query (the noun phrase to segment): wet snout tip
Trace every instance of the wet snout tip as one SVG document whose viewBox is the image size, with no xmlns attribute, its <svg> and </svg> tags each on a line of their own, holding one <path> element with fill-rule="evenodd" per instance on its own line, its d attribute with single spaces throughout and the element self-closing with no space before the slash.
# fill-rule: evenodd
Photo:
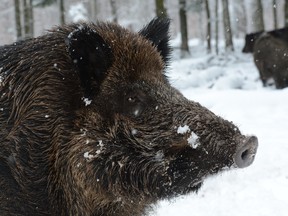
<svg viewBox="0 0 288 216">
<path fill-rule="evenodd" d="M 255 158 L 257 152 L 258 144 L 258 140 L 256 136 L 250 136 L 241 146 L 240 145 L 236 151 L 234 158 L 235 165 L 239 168 L 244 168 L 250 166 L 253 162 Z"/>
</svg>

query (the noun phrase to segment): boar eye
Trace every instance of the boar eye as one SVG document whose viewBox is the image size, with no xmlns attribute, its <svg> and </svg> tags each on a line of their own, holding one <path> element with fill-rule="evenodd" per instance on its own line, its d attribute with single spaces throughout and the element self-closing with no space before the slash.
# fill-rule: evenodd
<svg viewBox="0 0 288 216">
<path fill-rule="evenodd" d="M 133 93 L 129 93 L 125 94 L 124 98 L 124 103 L 122 108 L 122 112 L 130 116 L 139 116 L 145 108 L 146 104 L 146 97 L 144 93 L 140 91 L 135 92 L 135 90 Z"/>
<path fill-rule="evenodd" d="M 130 103 L 135 103 L 138 99 L 135 97 L 128 97 L 127 101 Z"/>
</svg>

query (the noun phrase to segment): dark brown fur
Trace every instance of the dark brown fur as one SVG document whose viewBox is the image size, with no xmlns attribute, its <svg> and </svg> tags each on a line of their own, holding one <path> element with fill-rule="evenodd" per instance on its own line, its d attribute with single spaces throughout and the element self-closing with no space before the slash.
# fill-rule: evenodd
<svg viewBox="0 0 288 216">
<path fill-rule="evenodd" d="M 262 80 L 264 86 L 267 86 L 269 79 L 275 82 L 276 89 L 281 89 L 288 86 L 288 40 L 284 40 L 277 38 L 270 34 L 267 33 L 260 36 L 256 41 L 254 47 L 253 55 L 254 57 L 254 61 L 259 71 L 261 80 Z"/>
<path fill-rule="evenodd" d="M 253 53 L 255 43 L 260 36 L 264 33 L 267 33 L 272 36 L 276 38 L 284 41 L 288 41 L 288 28 L 286 27 L 278 29 L 277 29 L 270 31 L 260 31 L 247 34 L 246 34 L 245 38 L 245 42 L 244 46 L 242 50 L 242 52 L 247 53 Z"/>
<path fill-rule="evenodd" d="M 138 33 L 132 33 L 118 25 L 100 22 L 96 24 L 75 24 L 56 28 L 46 35 L 5 46 L 0 48 L 0 70 L 1 74 L 0 93 L 0 128 L 0 215 L 55 215 L 134 216 L 147 214 L 151 206 L 159 200 L 170 198 L 197 190 L 206 176 L 235 165 L 235 153 L 251 138 L 243 136 L 235 125 L 217 116 L 199 104 L 188 100 L 169 84 L 164 72 L 168 64 L 170 49 L 168 43 L 169 37 L 168 32 L 169 20 L 157 18 L 153 20 Z M 196 148 L 191 147 L 186 139 L 192 136 L 202 145 Z M 177 134 L 177 128 L 188 124 L 189 130 Z"/>
<path fill-rule="evenodd" d="M 255 42 L 264 31 L 260 31 L 258 32 L 247 34 L 246 34 L 245 38 L 245 42 L 244 46 L 242 50 L 243 53 L 253 53 L 253 49 L 255 44 Z"/>
<path fill-rule="evenodd" d="M 264 86 L 271 85 L 274 81 L 276 88 L 280 89 L 284 88 L 288 86 L 288 67 L 287 63 L 288 49 L 288 28 L 284 28 L 278 29 L 266 32 L 262 31 L 249 34 L 245 35 L 245 45 L 243 48 L 242 52 L 247 53 L 253 53 L 255 65 L 257 66 L 260 76 L 260 78 Z"/>
</svg>

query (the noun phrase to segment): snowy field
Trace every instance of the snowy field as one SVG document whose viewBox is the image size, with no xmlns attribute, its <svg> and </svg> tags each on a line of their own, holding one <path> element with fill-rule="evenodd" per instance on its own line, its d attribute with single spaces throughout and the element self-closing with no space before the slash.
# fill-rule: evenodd
<svg viewBox="0 0 288 216">
<path fill-rule="evenodd" d="M 169 74 L 172 84 L 182 92 L 187 98 L 199 102 L 217 114 L 235 123 L 244 134 L 255 134 L 259 141 L 259 146 L 255 161 L 250 167 L 226 172 L 207 179 L 199 193 L 176 198 L 175 200 L 160 202 L 152 216 L 259 216 L 288 216 L 288 88 L 281 90 L 276 90 L 272 87 L 268 88 L 263 88 L 258 76 L 258 72 L 255 66 L 251 55 L 240 53 L 244 41 L 236 41 L 236 52 L 226 56 L 222 54 L 217 57 L 206 54 L 203 45 L 199 45 L 197 41 L 191 41 L 191 57 L 181 60 L 175 56 L 173 60 Z"/>
</svg>

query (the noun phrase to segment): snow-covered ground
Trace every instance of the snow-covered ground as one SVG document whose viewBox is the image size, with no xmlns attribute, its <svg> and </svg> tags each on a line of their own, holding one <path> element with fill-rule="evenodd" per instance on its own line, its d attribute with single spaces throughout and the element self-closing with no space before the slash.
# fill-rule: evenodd
<svg viewBox="0 0 288 216">
<path fill-rule="evenodd" d="M 276 90 L 272 87 L 268 88 L 263 88 L 259 79 L 258 74 L 251 55 L 240 53 L 244 41 L 236 41 L 236 52 L 226 55 L 221 54 L 217 57 L 213 55 L 207 55 L 203 49 L 203 45 L 199 45 L 197 41 L 191 41 L 191 57 L 181 60 L 175 56 L 169 74 L 172 84 L 179 89 L 187 98 L 199 102 L 217 114 L 236 123 L 244 134 L 254 134 L 258 137 L 259 143 L 258 153 L 254 162 L 250 167 L 226 172 L 207 179 L 199 193 L 176 198 L 175 200 L 160 202 L 152 216 L 244 216 L 288 216 L 288 88 L 281 90 Z"/>
</svg>

